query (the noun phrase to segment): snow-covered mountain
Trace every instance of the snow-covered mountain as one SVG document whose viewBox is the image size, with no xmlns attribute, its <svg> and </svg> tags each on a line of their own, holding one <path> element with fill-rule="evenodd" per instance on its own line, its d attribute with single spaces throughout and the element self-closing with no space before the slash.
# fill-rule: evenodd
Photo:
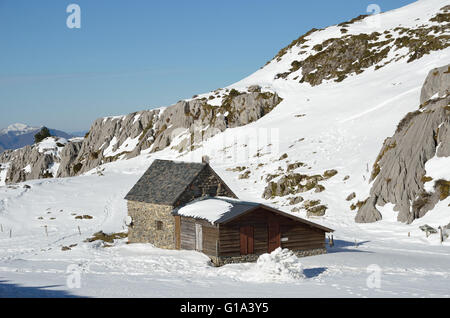
<svg viewBox="0 0 450 318">
<path fill-rule="evenodd" d="M 361 17 L 320 30 L 313 29 L 284 48 L 261 69 L 233 85 L 166 107 L 96 120 L 85 138 L 69 141 L 48 138 L 39 144 L 4 153 L 0 158 L 0 184 L 28 181 L 24 184 L 0 187 L 0 222 L 5 230 L 0 240 L 0 260 L 4 276 L 20 282 L 31 275 L 35 281 L 60 284 L 59 279 L 65 279 L 66 267 L 76 259 L 80 269 L 90 280 L 86 289 L 74 291 L 84 295 L 133 295 L 182 296 L 188 287 L 191 296 L 211 296 L 209 286 L 221 285 L 219 296 L 407 296 L 448 296 L 448 255 L 449 239 L 441 243 L 438 234 L 425 235 L 419 227 L 427 225 L 435 229 L 441 226 L 445 237 L 450 229 L 448 182 L 450 178 L 448 150 L 450 117 L 448 101 L 450 50 L 450 8 L 446 0 L 420 0 L 410 5 L 375 16 Z M 206 266 L 207 261 L 200 253 L 184 251 L 164 251 L 141 245 L 130 246 L 116 240 L 112 249 L 101 249 L 99 243 L 83 241 L 97 231 L 116 232 L 125 230 L 127 210 L 124 197 L 155 158 L 191 161 L 199 161 L 208 154 L 212 166 L 241 199 L 262 202 L 335 229 L 336 248 L 331 253 L 302 261 L 309 271 L 309 278 L 301 282 L 285 282 L 282 289 L 278 285 L 244 284 L 259 269 L 253 265 L 243 264 L 216 269 Z M 378 264 L 383 270 L 383 289 L 366 288 L 367 271 L 370 264 Z M 131 288 L 104 288 L 113 285 L 109 272 L 114 272 L 114 282 Z M 80 214 L 89 214 L 93 219 L 75 219 Z M 148 289 L 148 279 L 158 288 Z"/>
<path fill-rule="evenodd" d="M 234 85 L 178 102 L 173 106 L 96 120 L 84 140 L 69 142 L 58 157 L 36 160 L 40 152 L 31 155 L 33 148 L 4 153 L 0 158 L 0 162 L 8 166 L 4 182 L 13 183 L 47 175 L 51 165 L 54 177 L 64 177 L 82 174 L 107 163 L 165 150 L 174 153 L 174 158 L 187 158 L 195 155 L 197 147 L 210 153 L 209 143 L 212 137 L 228 138 L 242 127 L 244 136 L 258 128 L 277 130 L 277 151 L 267 149 L 270 142 L 262 142 L 258 149 L 249 146 L 249 156 L 242 166 L 237 166 L 238 160 L 231 154 L 229 162 L 236 162 L 236 166 L 226 167 L 233 171 L 241 171 L 241 180 L 253 180 L 252 175 L 258 175 L 260 189 L 254 193 L 256 197 L 291 205 L 294 211 L 305 210 L 310 214 L 322 215 L 333 206 L 320 196 L 322 192 L 336 194 L 325 186 L 328 180 L 336 174 L 348 176 L 344 183 L 352 185 L 342 198 L 354 197 L 347 208 L 360 207 L 368 196 L 371 181 L 370 171 L 385 138 L 391 135 L 399 121 L 409 112 L 417 111 L 421 89 L 428 72 L 435 67 L 443 66 L 448 59 L 449 33 L 449 7 L 441 0 L 420 1 L 400 9 L 374 16 L 364 16 L 321 30 L 313 29 L 284 48 L 260 70 Z M 17 125 L 6 131 L 18 131 L 22 137 L 25 131 L 32 128 Z M 33 167 L 39 161 L 39 173 L 24 173 L 26 167 Z M 233 146 L 225 143 L 223 149 Z M 300 202 L 311 196 L 305 204 Z M 213 163 L 217 156 L 211 155 Z"/>
<path fill-rule="evenodd" d="M 10 125 L 8 127 L 0 130 L 0 135 L 9 134 L 7 133 L 12 133 L 16 135 L 26 134 L 27 133 L 38 130 L 40 128 L 38 127 L 32 127 L 24 124 L 18 123 Z"/>
<path fill-rule="evenodd" d="M 17 123 L 11 125 L 6 128 L 0 130 L 0 153 L 8 149 L 18 149 L 34 143 L 34 135 L 43 127 L 33 127 L 25 124 Z M 75 136 L 64 132 L 49 128 L 51 135 L 63 138 L 69 139 Z"/>
</svg>

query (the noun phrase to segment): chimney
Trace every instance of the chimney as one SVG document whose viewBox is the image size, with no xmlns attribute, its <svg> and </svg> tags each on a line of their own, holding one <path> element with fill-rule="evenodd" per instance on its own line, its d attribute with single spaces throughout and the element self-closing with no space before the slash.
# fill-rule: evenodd
<svg viewBox="0 0 450 318">
<path fill-rule="evenodd" d="M 209 156 L 205 155 L 206 156 L 202 156 L 202 163 L 204 163 L 209 164 L 210 160 Z"/>
</svg>

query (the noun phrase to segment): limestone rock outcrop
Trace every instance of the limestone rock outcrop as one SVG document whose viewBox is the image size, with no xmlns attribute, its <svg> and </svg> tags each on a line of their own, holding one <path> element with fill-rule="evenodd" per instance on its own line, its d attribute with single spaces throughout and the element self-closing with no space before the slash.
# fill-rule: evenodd
<svg viewBox="0 0 450 318">
<path fill-rule="evenodd" d="M 434 207 L 439 200 L 439 193 L 426 193 L 424 186 L 426 173 L 425 168 L 426 162 L 435 156 L 440 157 L 450 157 L 450 97 L 449 93 L 450 83 L 450 65 L 431 70 L 422 89 L 421 104 L 418 110 L 407 114 L 400 122 L 394 135 L 386 139 L 373 167 L 371 179 L 373 183 L 369 197 L 358 211 L 355 221 L 363 223 L 381 220 L 381 214 L 376 206 L 383 206 L 387 203 L 395 204 L 394 210 L 398 212 L 398 221 L 409 223 L 421 217 Z"/>
<path fill-rule="evenodd" d="M 136 112 L 123 116 L 119 116 L 97 119 L 93 124 L 84 139 L 74 139 L 54 147 L 51 151 L 42 151 L 41 146 L 37 145 L 28 146 L 14 151 L 6 151 L 0 155 L 0 163 L 9 163 L 9 167 L 7 172 L 6 183 L 15 183 L 33 179 L 48 177 L 66 177 L 78 175 L 91 170 L 103 164 L 120 159 L 128 159 L 138 156 L 143 149 L 153 153 L 169 146 L 180 152 L 192 150 L 201 142 L 228 128 L 243 126 L 259 119 L 268 113 L 283 100 L 276 93 L 264 91 L 258 86 L 251 86 L 245 91 L 241 92 L 234 89 L 223 89 L 217 90 L 205 96 L 181 101 L 169 107 Z M 177 143 L 173 144 L 175 139 Z"/>
</svg>

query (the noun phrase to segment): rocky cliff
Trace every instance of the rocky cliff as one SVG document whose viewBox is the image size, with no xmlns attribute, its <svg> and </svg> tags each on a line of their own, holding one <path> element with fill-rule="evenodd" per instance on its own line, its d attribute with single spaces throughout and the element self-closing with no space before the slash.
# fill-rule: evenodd
<svg viewBox="0 0 450 318">
<path fill-rule="evenodd" d="M 0 162 L 6 171 L 4 183 L 15 183 L 37 178 L 74 176 L 91 170 L 102 164 L 121 159 L 126 159 L 136 157 L 144 150 L 154 152 L 170 146 L 180 152 L 192 150 L 202 141 L 226 129 L 245 125 L 257 120 L 268 113 L 283 100 L 276 93 L 265 91 L 260 86 L 251 86 L 245 91 L 222 89 L 188 100 L 180 101 L 174 105 L 164 108 L 136 112 L 128 115 L 96 119 L 84 139 L 62 140 L 55 138 L 46 139 L 43 143 L 26 147 L 13 151 L 8 151 L 0 155 Z"/>
<path fill-rule="evenodd" d="M 410 223 L 416 219 L 421 217 L 433 208 L 439 200 L 445 199 L 448 195 L 448 189 L 450 177 L 446 180 L 432 180 L 426 175 L 425 164 L 434 157 L 450 157 L 450 65 L 432 70 L 428 75 L 422 89 L 419 109 L 407 114 L 400 122 L 394 135 L 386 139 L 373 167 L 371 178 L 373 182 L 370 193 L 370 197 L 366 199 L 358 212 L 355 221 L 360 222 L 374 222 L 383 218 L 376 206 L 384 206 L 387 202 L 395 205 L 394 211 L 398 211 L 398 221 Z M 434 182 L 434 191 L 425 191 L 426 182 Z"/>
</svg>

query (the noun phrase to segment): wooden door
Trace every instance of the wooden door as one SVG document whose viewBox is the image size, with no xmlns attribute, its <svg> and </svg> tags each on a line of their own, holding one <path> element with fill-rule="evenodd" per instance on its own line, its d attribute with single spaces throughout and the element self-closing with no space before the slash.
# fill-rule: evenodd
<svg viewBox="0 0 450 318">
<path fill-rule="evenodd" d="M 243 255 L 253 254 L 254 252 L 254 230 L 253 226 L 243 226 L 245 227 L 240 227 L 240 254 Z"/>
<path fill-rule="evenodd" d="M 270 220 L 268 224 L 268 252 L 270 253 L 276 249 L 281 246 L 281 242 L 280 227 L 278 222 Z"/>
<path fill-rule="evenodd" d="M 202 226 L 203 225 L 195 223 L 195 230 L 196 246 L 196 250 L 198 251 L 202 251 L 203 249 L 203 241 L 202 230 Z"/>
</svg>

